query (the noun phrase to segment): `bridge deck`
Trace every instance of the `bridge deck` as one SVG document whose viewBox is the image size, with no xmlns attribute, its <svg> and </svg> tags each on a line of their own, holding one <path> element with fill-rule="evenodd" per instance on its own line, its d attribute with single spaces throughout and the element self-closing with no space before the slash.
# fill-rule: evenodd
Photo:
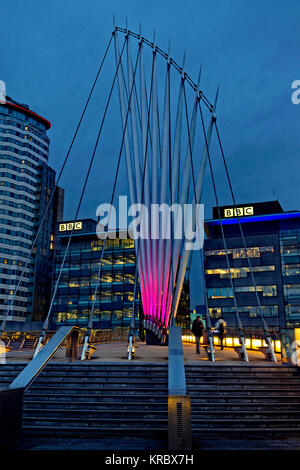
<svg viewBox="0 0 300 470">
<path fill-rule="evenodd" d="M 127 344 L 123 343 L 97 344 L 97 348 L 91 359 L 92 362 L 128 362 L 126 355 Z M 143 362 L 166 363 L 168 359 L 168 348 L 164 346 L 152 346 L 142 343 L 138 344 L 135 362 Z M 208 360 L 203 348 L 201 348 L 201 355 L 195 354 L 195 344 L 184 343 L 184 349 L 185 363 L 204 363 Z M 230 348 L 225 348 L 222 352 L 218 346 L 216 349 L 216 363 L 223 363 L 225 362 L 235 364 L 241 363 L 237 355 L 234 350 Z M 29 361 L 32 357 L 33 351 L 21 350 L 23 351 L 11 350 L 7 355 L 7 362 Z M 254 351 L 248 350 L 250 363 L 269 364 L 269 362 L 265 361 L 264 355 L 258 351 Z M 59 362 L 65 362 L 69 361 L 65 357 L 65 349 L 63 348 L 57 352 L 52 360 Z M 279 364 L 281 361 L 280 355 L 276 356 Z"/>
</svg>

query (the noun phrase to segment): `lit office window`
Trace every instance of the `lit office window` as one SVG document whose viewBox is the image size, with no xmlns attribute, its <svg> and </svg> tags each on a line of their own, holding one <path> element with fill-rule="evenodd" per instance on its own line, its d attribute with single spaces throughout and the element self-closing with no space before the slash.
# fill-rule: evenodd
<svg viewBox="0 0 300 470">
<path fill-rule="evenodd" d="M 230 268 L 230 273 L 232 278 L 246 278 L 250 272 L 250 268 L 248 267 L 242 267 L 238 268 Z M 216 268 L 214 269 L 207 269 L 206 268 L 205 273 L 209 275 L 219 275 L 219 278 L 222 279 L 226 278 L 230 278 L 229 271 L 228 269 L 224 268 Z M 262 272 L 275 271 L 275 266 L 273 265 L 269 265 L 271 266 L 253 266 L 252 268 L 252 272 Z"/>
<path fill-rule="evenodd" d="M 282 269 L 283 271 L 283 275 L 287 276 L 291 276 L 298 275 L 300 274 L 300 264 L 298 263 L 294 263 L 296 264 L 284 264 Z"/>
<path fill-rule="evenodd" d="M 247 248 L 247 253 L 245 249 L 246 248 L 238 248 L 230 249 L 232 248 L 227 249 L 227 254 L 232 256 L 234 258 L 232 259 L 246 258 L 248 254 L 249 259 L 250 258 L 257 258 L 261 256 L 261 253 L 269 253 L 274 252 L 274 247 L 272 246 L 262 246 L 260 247 L 251 247 Z M 205 255 L 208 256 L 224 256 L 226 255 L 226 251 L 225 249 L 221 249 L 219 250 L 209 250 L 205 251 Z"/>
<path fill-rule="evenodd" d="M 215 299 L 222 298 L 233 297 L 233 295 L 231 287 L 215 287 L 213 288 L 208 288 L 207 291 L 208 298 Z"/>
</svg>

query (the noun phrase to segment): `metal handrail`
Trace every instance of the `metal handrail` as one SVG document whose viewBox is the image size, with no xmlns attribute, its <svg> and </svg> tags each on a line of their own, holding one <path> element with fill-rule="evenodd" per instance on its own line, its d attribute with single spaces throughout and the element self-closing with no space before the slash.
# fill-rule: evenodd
<svg viewBox="0 0 300 470">
<path fill-rule="evenodd" d="M 22 388 L 26 390 L 38 376 L 42 371 L 55 353 L 63 344 L 70 336 L 73 332 L 78 332 L 78 328 L 74 326 L 65 326 L 60 328 L 52 338 L 48 342 L 29 363 L 14 380 L 9 386 L 10 389 Z"/>
</svg>

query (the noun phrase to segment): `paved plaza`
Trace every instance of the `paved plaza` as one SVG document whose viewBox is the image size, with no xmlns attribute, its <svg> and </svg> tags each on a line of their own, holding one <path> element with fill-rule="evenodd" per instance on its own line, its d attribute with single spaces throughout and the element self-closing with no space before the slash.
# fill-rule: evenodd
<svg viewBox="0 0 300 470">
<path fill-rule="evenodd" d="M 95 352 L 90 360 L 92 362 L 116 362 L 123 363 L 128 362 L 126 355 L 127 347 L 127 343 L 111 343 L 109 344 L 98 344 Z M 136 358 L 133 363 L 139 362 L 142 363 L 166 363 L 168 360 L 168 346 L 153 346 L 137 342 Z M 195 349 L 195 344 L 184 343 L 183 347 L 184 351 L 184 359 L 186 364 L 197 363 L 204 363 L 208 361 L 204 348 L 202 346 L 200 355 L 196 354 Z M 225 362 L 236 364 L 240 362 L 237 353 L 231 348 L 225 348 L 222 352 L 219 347 L 216 347 L 216 362 L 221 364 Z M 33 351 L 20 350 L 11 350 L 7 355 L 7 362 L 29 361 L 33 355 Z M 258 351 L 254 351 L 248 350 L 249 363 L 271 364 L 265 360 L 264 355 Z M 69 361 L 65 358 L 65 348 L 61 348 L 55 355 L 52 361 L 63 362 Z M 281 362 L 281 356 L 277 355 L 278 364 Z"/>
</svg>

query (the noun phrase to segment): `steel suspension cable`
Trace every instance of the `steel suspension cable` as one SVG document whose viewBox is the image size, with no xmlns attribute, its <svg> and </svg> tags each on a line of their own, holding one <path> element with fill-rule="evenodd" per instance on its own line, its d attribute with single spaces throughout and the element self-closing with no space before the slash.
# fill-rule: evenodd
<svg viewBox="0 0 300 470">
<path fill-rule="evenodd" d="M 213 336 L 211 320 L 209 312 L 208 301 L 208 300 L 205 277 L 204 260 L 204 252 L 203 247 L 200 251 L 200 264 L 202 275 L 203 282 L 204 298 L 205 311 L 206 327 L 209 346 L 208 356 L 211 361 L 215 363 L 215 351 L 214 347 Z"/>
<path fill-rule="evenodd" d="M 171 139 L 171 113 L 169 112 L 168 126 L 169 140 L 168 150 L 169 162 L 169 182 L 170 202 L 171 208 L 173 204 L 173 198 L 172 193 L 173 189 L 172 174 L 172 162 Z M 173 292 L 174 287 L 173 258 L 173 247 L 174 245 L 173 240 L 172 233 L 174 233 L 172 219 L 175 219 L 173 214 L 171 211 L 170 216 L 170 220 L 171 228 L 170 233 L 171 255 L 170 265 L 169 272 L 167 289 L 168 291 L 170 282 L 172 287 L 171 291 Z M 170 326 L 175 326 L 175 320 L 172 316 L 170 311 L 168 322 Z M 170 86 L 170 72 L 168 75 L 169 87 L 168 85 L 169 99 L 169 104 L 170 102 L 169 111 L 171 107 Z M 168 297 L 167 295 L 166 304 L 166 314 L 167 316 L 168 301 Z"/>
<path fill-rule="evenodd" d="M 7 319 L 14 302 L 15 297 L 18 291 L 25 273 L 26 268 L 30 262 L 30 258 L 33 252 L 36 243 L 40 234 L 48 212 L 52 204 L 57 187 L 65 168 L 67 162 L 83 120 L 84 117 L 92 96 L 99 77 L 107 55 L 113 38 L 113 34 L 112 34 L 109 41 L 94 80 L 77 125 L 70 144 L 65 157 L 57 179 L 44 213 L 42 219 L 35 237 L 33 241 L 31 249 L 21 275 L 18 283 L 8 307 L 6 314 L 2 322 L 0 329 L 0 339 L 5 328 Z"/>
<path fill-rule="evenodd" d="M 205 306 L 206 328 L 208 337 L 209 349 L 209 357 L 213 362 L 215 359 L 215 355 L 213 341 L 213 337 L 211 329 L 211 323 L 209 315 L 208 307 L 208 303 L 206 298 L 207 294 L 205 284 L 204 272 L 203 272 L 204 292 L 205 302 Z M 189 120 L 187 102 L 185 86 L 184 91 L 185 111 L 187 124 L 189 144 L 190 148 L 190 154 L 192 173 L 192 179 L 193 185 L 194 197 L 195 211 L 196 209 L 196 205 L 200 203 L 197 199 L 195 176 L 194 165 L 191 144 L 191 138 L 189 124 L 188 126 Z M 200 251 L 200 261 L 202 261 L 203 255 L 203 247 Z M 197 96 L 195 106 L 197 106 L 200 102 Z M 190 256 L 190 267 L 191 265 L 193 250 Z M 196 216 L 196 222 L 195 226 L 197 231 L 197 213 Z M 207 148 L 209 143 L 206 142 Z M 203 269 L 204 271 L 204 262 L 203 264 Z"/>
<path fill-rule="evenodd" d="M 222 143 L 219 132 L 218 126 L 216 121 L 214 121 L 217 137 L 225 170 L 233 203 L 235 211 L 237 215 L 238 223 L 245 252 L 248 266 L 250 271 L 251 278 L 255 292 L 255 294 L 260 314 L 262 319 L 263 329 L 266 341 L 270 349 L 270 353 L 274 362 L 277 362 L 276 356 L 275 356 L 270 337 L 267 324 L 263 314 L 259 297 L 256 283 L 252 267 L 248 253 L 248 250 L 244 233 L 240 220 L 239 216 L 236 210 L 237 206 L 232 184 L 224 151 Z"/>
<path fill-rule="evenodd" d="M 203 114 L 200 101 L 199 104 L 199 108 L 202 126 L 205 142 L 210 170 L 213 187 L 216 204 L 218 213 L 218 217 L 220 222 L 221 233 L 223 241 L 226 259 L 226 262 L 229 274 L 230 283 L 233 295 L 234 304 L 236 315 L 236 320 L 238 331 L 239 338 L 241 343 L 241 353 L 242 359 L 248 362 L 248 357 L 245 345 L 243 326 L 239 316 L 237 303 L 234 286 L 230 264 L 228 254 L 228 250 L 223 227 L 219 205 L 218 193 L 217 192 L 214 174 L 212 164 L 210 153 L 207 143 L 207 137 L 204 122 Z"/>
<path fill-rule="evenodd" d="M 73 222 L 73 226 L 70 234 L 59 273 L 55 286 L 54 292 L 51 299 L 50 305 L 47 316 L 44 322 L 40 338 L 35 352 L 35 356 L 38 353 L 40 346 L 48 328 L 49 320 L 53 304 L 55 298 L 62 273 L 68 252 L 75 227 L 75 223 L 77 220 L 83 198 L 88 181 L 95 156 L 98 146 L 106 116 L 109 106 L 116 79 L 119 66 L 125 47 L 127 39 L 125 38 L 117 68 L 114 77 L 104 111 L 97 136 L 95 144 L 88 168 L 85 178 L 83 187 L 81 192 L 80 197 Z"/>
<path fill-rule="evenodd" d="M 128 120 L 130 110 L 132 95 L 133 92 L 139 57 L 140 57 L 140 47 L 139 47 L 134 70 L 132 86 L 131 87 L 129 99 L 126 114 L 120 149 L 117 162 L 117 166 L 114 181 L 111 199 L 110 210 L 111 208 L 114 200 L 116 188 L 117 181 L 123 149 Z M 93 324 L 93 318 L 96 300 L 97 293 L 99 286 L 100 281 L 103 262 L 104 254 L 106 244 L 107 236 L 103 242 L 102 250 L 101 255 L 94 293 L 92 306 L 88 324 L 88 328 L 85 340 L 85 344 L 82 353 L 81 359 L 83 360 L 87 343 L 89 339 Z M 109 211 L 107 224 L 109 225 L 111 210 Z M 121 59 L 123 51 L 123 49 L 120 56 Z"/>
<path fill-rule="evenodd" d="M 195 197 L 196 199 L 196 188 L 194 170 L 192 154 L 192 148 L 190 130 L 189 117 L 188 115 L 187 102 L 185 84 L 185 74 L 183 70 L 182 74 L 181 81 L 183 85 L 183 93 L 185 108 L 186 123 L 188 136 L 188 144 L 191 163 L 192 178 Z M 177 271 L 175 274 L 173 271 L 173 262 L 171 263 L 172 273 L 172 300 L 171 307 L 172 311 L 170 313 L 170 324 L 175 321 L 175 320 L 172 307 L 173 305 L 173 299 L 175 292 L 175 287 Z M 178 189 L 178 195 L 179 193 L 179 174 L 178 177 L 178 183 L 177 181 Z M 196 97 L 195 106 L 197 105 L 197 95 Z M 177 262 L 176 272 L 178 267 L 178 263 Z M 171 204 L 172 206 L 172 201 Z"/>
<path fill-rule="evenodd" d="M 149 106 L 147 106 L 147 127 L 145 148 L 145 152 L 143 160 L 143 174 L 142 185 L 141 200 L 141 204 L 143 203 L 145 187 L 145 182 L 146 168 L 148 157 L 148 145 L 150 130 L 150 118 L 152 98 L 153 87 L 154 73 L 154 66 L 156 58 L 155 52 L 154 54 L 153 52 L 152 65 L 151 78 L 150 89 Z M 141 243 L 139 237 L 138 241 L 135 270 L 135 278 L 133 298 L 133 304 L 132 323 L 130 329 L 131 329 L 130 333 L 134 338 L 135 322 L 135 309 L 137 288 L 138 274 L 138 263 L 140 251 L 140 247 Z M 140 47 L 142 47 L 142 42 L 140 42 Z M 141 211 L 141 221 L 142 219 L 142 209 Z"/>
<path fill-rule="evenodd" d="M 194 168 L 193 164 L 192 149 L 191 138 L 189 120 L 187 104 L 186 92 L 185 85 L 186 75 L 184 71 L 185 55 L 184 53 L 182 70 L 181 81 L 185 106 L 186 123 L 188 135 L 188 144 L 191 163 L 191 167 L 193 184 L 195 195 L 196 199 L 196 190 Z M 173 298 L 175 293 L 176 279 L 177 272 L 178 266 L 178 260 L 177 265 L 175 269 L 173 269 L 173 249 L 172 252 L 171 261 L 172 277 L 172 298 L 171 303 L 170 322 L 168 323 L 175 325 L 175 319 L 173 309 Z M 176 201 L 179 196 L 179 188 L 180 184 L 179 179 L 180 168 L 178 174 L 178 178 L 176 183 L 177 185 L 177 196 Z M 171 191 L 172 189 L 172 177 L 170 183 Z M 197 94 L 196 98 L 195 107 L 197 103 Z M 173 203 L 171 195 L 171 206 Z M 171 169 L 171 159 L 169 165 Z M 179 166 L 180 164 L 180 158 L 179 160 Z M 172 190 L 170 194 L 172 195 Z M 171 223 L 171 227 L 173 226 Z"/>
<path fill-rule="evenodd" d="M 139 237 L 136 252 L 135 275 L 134 285 L 133 298 L 132 318 L 131 316 L 130 328 L 128 336 L 128 340 L 129 344 L 128 349 L 128 359 L 131 360 L 132 354 L 132 349 L 134 344 L 135 336 L 135 331 L 136 327 L 135 322 L 136 294 L 137 296 L 138 271 L 138 267 L 140 251 L 141 244 Z M 145 152 L 144 159 L 142 187 L 141 194 L 141 203 L 142 205 L 144 195 L 145 179 L 146 167 L 147 163 L 148 147 L 149 128 L 150 118 L 151 104 L 153 83 L 153 79 L 155 58 L 155 53 L 153 55 L 150 90 L 150 98 L 149 107 L 147 107 L 147 128 L 146 139 Z M 134 74 L 132 84 L 132 88 L 134 87 L 136 90 L 135 83 L 135 72 Z M 141 52 L 142 47 L 142 43 L 140 40 L 139 45 L 139 52 Z M 141 219 L 140 226 L 142 223 L 142 212 L 143 206 L 141 206 Z M 129 101 L 128 109 L 130 110 L 130 103 Z M 140 86 L 143 86 L 142 82 Z"/>
</svg>

